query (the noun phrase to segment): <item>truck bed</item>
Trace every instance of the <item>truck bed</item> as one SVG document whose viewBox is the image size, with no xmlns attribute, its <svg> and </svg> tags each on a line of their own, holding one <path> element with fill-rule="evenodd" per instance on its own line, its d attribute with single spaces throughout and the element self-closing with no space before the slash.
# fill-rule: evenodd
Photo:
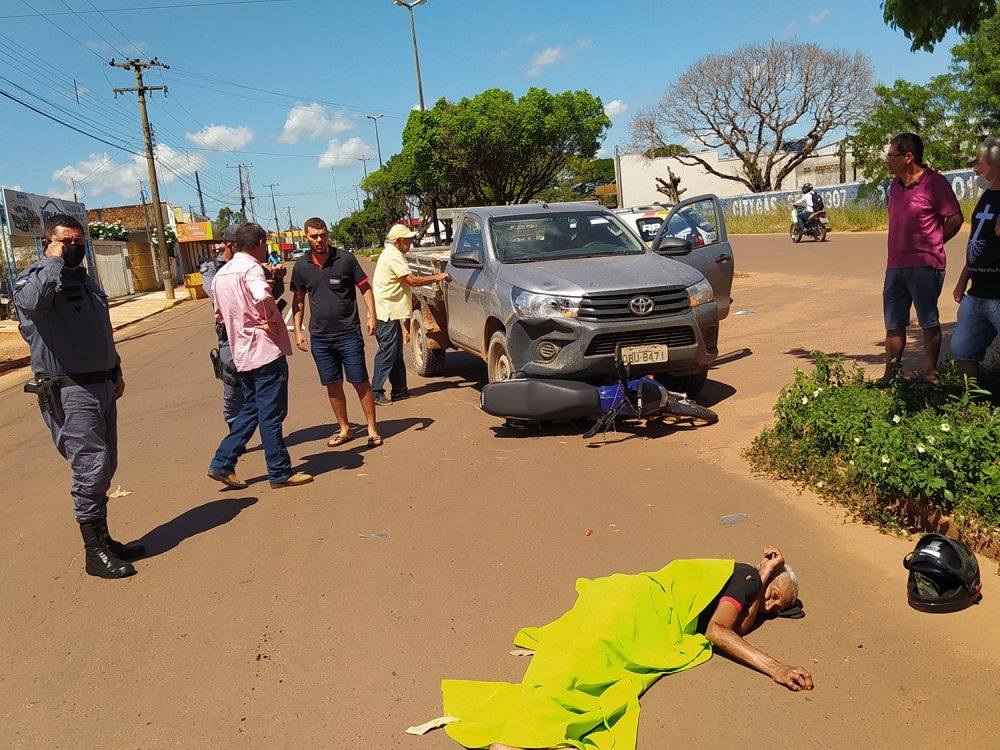
<svg viewBox="0 0 1000 750">
<path fill-rule="evenodd" d="M 436 247 L 414 248 L 404 254 L 411 271 L 414 275 L 427 276 L 444 272 L 450 256 L 450 247 Z M 436 282 L 430 286 L 413 287 L 413 294 L 435 300 L 443 300 L 443 293 L 440 282 Z"/>
</svg>

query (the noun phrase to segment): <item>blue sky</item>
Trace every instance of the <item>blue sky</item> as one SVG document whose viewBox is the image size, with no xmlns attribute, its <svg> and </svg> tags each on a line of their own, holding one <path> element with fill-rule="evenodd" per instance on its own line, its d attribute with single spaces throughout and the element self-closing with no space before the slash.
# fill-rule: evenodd
<svg viewBox="0 0 1000 750">
<path fill-rule="evenodd" d="M 407 113 L 418 103 L 408 12 L 387 0 L 294 0 L 237 4 L 198 0 L 5 0 L 0 5 L 0 89 L 116 145 L 98 143 L 0 96 L 0 185 L 36 193 L 68 197 L 70 176 L 78 179 L 80 199 L 91 208 L 138 202 L 139 179 L 146 180 L 145 162 L 127 152 L 143 152 L 138 110 L 133 94 L 114 99 L 111 88 L 135 86 L 132 73 L 105 65 L 110 57 L 158 57 L 172 68 L 148 74 L 146 85 L 168 85 L 168 98 L 153 92 L 149 110 L 160 150 L 161 199 L 198 210 L 193 174 L 197 169 L 211 217 L 224 205 L 239 207 L 236 163 L 248 162 L 259 222 L 273 228 L 275 218 L 268 186 L 272 183 L 282 229 L 288 226 L 288 206 L 297 225 L 313 214 L 332 221 L 349 212 L 364 167 L 358 156 L 369 156 L 368 169 L 378 166 L 374 126 L 364 115 L 385 113 L 378 126 L 383 159 L 398 151 Z M 802 3 L 670 2 L 567 0 L 430 0 L 415 11 L 425 103 L 429 107 L 441 96 L 453 101 L 497 86 L 520 95 L 533 85 L 555 92 L 583 88 L 602 99 L 615 124 L 603 149 L 612 152 L 633 112 L 658 100 L 669 81 L 702 56 L 777 37 L 868 53 L 882 82 L 901 77 L 918 83 L 947 70 L 951 38 L 933 54 L 911 53 L 906 38 L 883 25 L 878 0 Z M 157 5 L 191 5 L 181 8 L 108 12 Z"/>
</svg>

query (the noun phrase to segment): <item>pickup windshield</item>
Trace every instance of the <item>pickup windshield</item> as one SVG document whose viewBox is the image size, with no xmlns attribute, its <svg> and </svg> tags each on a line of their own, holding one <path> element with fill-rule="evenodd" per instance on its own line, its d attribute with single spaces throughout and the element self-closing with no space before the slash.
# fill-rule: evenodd
<svg viewBox="0 0 1000 750">
<path fill-rule="evenodd" d="M 507 219 L 493 219 L 490 226 L 494 246 L 500 263 L 519 263 L 565 259 L 644 254 L 647 248 L 614 216 L 600 211 L 563 213 L 553 212 Z"/>
</svg>

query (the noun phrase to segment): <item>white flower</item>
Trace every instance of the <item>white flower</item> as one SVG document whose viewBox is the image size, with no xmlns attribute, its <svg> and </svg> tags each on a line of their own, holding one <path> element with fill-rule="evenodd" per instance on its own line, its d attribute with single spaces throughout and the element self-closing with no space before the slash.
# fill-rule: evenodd
<svg viewBox="0 0 1000 750">
<path fill-rule="evenodd" d="M 852 467 L 853 466 L 855 462 L 854 461 L 852 458 L 850 461 L 849 459 L 849 463 Z"/>
<path fill-rule="evenodd" d="M 935 442 L 935 437 L 933 436 L 927 436 L 927 440 L 929 444 L 933 445 Z"/>
<path fill-rule="evenodd" d="M 892 419 L 893 423 L 898 424 L 900 423 L 901 419 L 899 415 L 894 415 Z"/>
<path fill-rule="evenodd" d="M 926 452 L 926 449 L 923 443 L 918 443 L 916 447 L 918 453 L 922 454 Z"/>
<path fill-rule="evenodd" d="M 813 397 L 816 398 L 817 398 L 820 393 L 822 389 L 820 387 L 813 392 Z"/>
<path fill-rule="evenodd" d="M 822 481 L 820 481 L 816 483 L 816 487 L 818 488 L 822 488 L 824 486 L 824 482 Z"/>
<path fill-rule="evenodd" d="M 808 397 L 803 396 L 801 403 L 804 405 L 808 404 Z"/>
<path fill-rule="evenodd" d="M 941 431 L 946 433 L 950 431 L 950 427 L 951 426 L 946 423 L 942 423 L 940 426 Z"/>
<path fill-rule="evenodd" d="M 859 446 L 861 442 L 861 438 L 859 437 L 855 437 L 854 439 L 854 443 Z"/>
<path fill-rule="evenodd" d="M 888 455 L 882 455 L 881 459 L 883 464 L 888 464 L 890 463 L 890 459 Z"/>
</svg>

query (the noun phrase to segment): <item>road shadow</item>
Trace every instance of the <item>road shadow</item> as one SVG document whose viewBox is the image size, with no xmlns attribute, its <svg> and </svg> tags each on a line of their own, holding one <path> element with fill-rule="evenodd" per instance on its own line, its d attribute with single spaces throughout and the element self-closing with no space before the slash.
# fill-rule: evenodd
<svg viewBox="0 0 1000 750">
<path fill-rule="evenodd" d="M 737 393 L 737 389 L 731 385 L 718 381 L 712 380 L 708 380 L 698 395 L 690 398 L 696 404 L 710 408 L 733 396 Z"/>
<path fill-rule="evenodd" d="M 714 369 L 721 365 L 728 364 L 753 355 L 753 351 L 749 348 L 742 348 L 719 356 L 713 363 L 710 369 Z"/>
<path fill-rule="evenodd" d="M 903 357 L 904 370 L 918 369 L 922 366 L 923 350 L 922 334 L 919 328 L 910 325 L 907 329 L 907 339 Z M 841 357 L 846 360 L 853 361 L 866 365 L 877 366 L 885 366 L 885 356 L 884 351 L 885 339 L 870 343 L 871 346 L 880 349 L 875 353 L 853 354 L 841 351 L 837 352 L 824 352 L 829 357 Z M 942 336 L 941 353 L 939 359 L 941 363 L 950 358 L 950 340 L 954 332 L 955 322 L 941 325 Z M 802 348 L 794 348 L 784 352 L 806 362 L 814 362 L 812 351 Z"/>
<path fill-rule="evenodd" d="M 663 420 L 658 420 L 645 424 L 639 420 L 632 420 L 617 423 L 613 428 L 596 435 L 588 441 L 586 447 L 590 449 L 596 449 L 625 442 L 636 439 L 647 438 L 651 439 L 664 438 L 676 433 L 697 430 L 711 429 L 711 425 L 697 424 L 689 420 L 668 416 Z"/>
<path fill-rule="evenodd" d="M 147 548 L 143 559 L 151 558 L 175 548 L 184 540 L 230 522 L 245 509 L 258 502 L 257 497 L 242 497 L 240 498 L 226 498 L 212 501 L 188 510 L 171 520 L 149 531 L 139 540 Z"/>
<path fill-rule="evenodd" d="M 339 432 L 339 427 L 334 423 L 325 423 L 300 429 L 285 435 L 285 442 L 288 449 L 308 443 L 322 440 L 324 443 Z M 419 431 L 425 430 L 436 421 L 428 417 L 412 417 L 399 419 L 378 419 L 379 434 L 384 440 L 413 428 Z M 353 438 L 346 446 L 359 442 L 363 444 L 367 441 L 367 424 L 351 422 L 350 426 Z M 260 452 L 264 447 L 259 443 L 252 448 L 247 449 L 246 453 Z M 385 414 L 381 410 L 378 415 Z"/>
</svg>

